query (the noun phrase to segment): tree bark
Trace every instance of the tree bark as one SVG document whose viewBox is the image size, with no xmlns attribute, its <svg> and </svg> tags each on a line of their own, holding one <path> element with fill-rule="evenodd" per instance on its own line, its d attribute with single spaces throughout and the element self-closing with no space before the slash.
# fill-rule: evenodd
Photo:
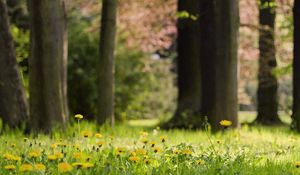
<svg viewBox="0 0 300 175">
<path fill-rule="evenodd" d="M 201 71 L 200 63 L 199 46 L 200 42 L 199 37 L 199 17 L 198 19 L 199 0 L 178 0 L 178 12 L 181 13 L 187 12 L 189 14 L 184 17 L 179 17 L 177 24 L 178 35 L 177 40 L 177 76 L 178 90 L 177 109 L 175 114 L 173 118 L 167 123 L 162 127 L 169 128 L 192 128 L 199 127 L 203 124 L 203 120 L 200 116 L 201 100 L 201 78 L 200 69 Z"/>
<path fill-rule="evenodd" d="M 257 123 L 268 125 L 272 124 L 276 124 L 281 123 L 277 113 L 278 107 L 278 99 L 277 94 L 278 84 L 276 76 L 272 72 L 277 65 L 276 58 L 276 53 L 274 35 L 276 11 L 274 5 L 273 7 L 274 0 L 260 0 L 261 5 L 259 12 L 259 22 L 262 27 L 267 30 L 259 30 L 259 49 L 260 53 L 259 64 L 258 83 L 257 98 L 257 103 L 258 101 L 257 108 L 258 114 L 256 120 Z"/>
<path fill-rule="evenodd" d="M 100 56 L 98 60 L 97 66 L 98 76 L 98 102 L 97 107 L 98 111 L 97 118 L 97 123 L 100 125 L 105 123 L 109 119 L 111 120 L 111 124 L 114 125 L 114 57 L 116 34 L 116 30 L 117 8 L 117 0 L 103 0 L 102 9 L 102 13 L 100 35 L 100 45 L 99 50 Z"/>
<path fill-rule="evenodd" d="M 292 118 L 293 120 L 292 127 L 296 128 L 299 133 L 300 131 L 300 0 L 295 0 L 294 3 L 293 16 L 294 14 L 294 51 L 293 70 L 293 111 Z"/>
<path fill-rule="evenodd" d="M 29 0 L 29 4 L 31 23 L 31 53 L 29 61 L 29 76 L 30 98 L 30 127 L 35 130 L 42 130 L 49 133 L 53 127 L 57 125 L 63 125 L 67 120 L 65 101 L 65 84 L 66 79 L 63 78 L 65 74 L 66 69 L 65 65 L 66 51 L 65 31 L 66 27 L 64 7 L 64 0 Z"/>
<path fill-rule="evenodd" d="M 12 127 L 18 127 L 21 123 L 26 121 L 28 117 L 28 112 L 27 103 L 24 90 L 22 85 L 22 81 L 20 75 L 16 58 L 15 48 L 14 48 L 12 36 L 10 32 L 7 8 L 4 0 L 0 0 L 0 71 L 1 69 L 0 78 L 0 118 L 2 118 L 4 123 Z"/>
<path fill-rule="evenodd" d="M 200 48 L 200 54 L 202 69 L 202 79 L 203 83 L 202 100 L 202 115 L 207 117 L 214 131 L 221 129 L 219 122 L 224 119 L 232 121 L 232 126 L 234 127 L 238 126 L 237 110 L 238 106 L 237 97 L 237 51 L 238 43 L 237 44 L 239 20 L 238 0 L 201 0 L 200 9 L 200 39 L 201 43 Z"/>
</svg>

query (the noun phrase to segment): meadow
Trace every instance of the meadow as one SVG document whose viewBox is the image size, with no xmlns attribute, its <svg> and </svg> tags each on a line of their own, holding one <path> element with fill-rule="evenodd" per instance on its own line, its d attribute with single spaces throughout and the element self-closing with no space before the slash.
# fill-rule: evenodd
<svg viewBox="0 0 300 175">
<path fill-rule="evenodd" d="M 7 130 L 1 133 L 0 140 L 0 175 L 13 174 L 102 174 L 149 174 L 166 175 L 175 174 L 179 175 L 190 174 L 242 174 L 268 174 L 272 175 L 283 174 L 300 174 L 300 135 L 292 132 L 287 125 L 272 127 L 253 126 L 245 124 L 238 129 L 232 129 L 224 127 L 223 131 L 212 134 L 209 129 L 196 131 L 182 130 L 173 130 L 165 131 L 155 126 L 156 122 L 148 120 L 131 121 L 126 124 L 118 125 L 113 129 L 107 126 L 98 127 L 82 118 L 77 124 L 76 120 L 66 130 L 54 132 L 49 136 L 43 134 L 26 136 L 19 131 L 13 131 Z"/>
</svg>

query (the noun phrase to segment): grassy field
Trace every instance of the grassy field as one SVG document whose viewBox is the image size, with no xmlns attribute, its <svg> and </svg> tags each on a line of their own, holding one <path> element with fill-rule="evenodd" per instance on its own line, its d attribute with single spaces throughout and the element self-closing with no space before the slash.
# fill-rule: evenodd
<svg viewBox="0 0 300 175">
<path fill-rule="evenodd" d="M 189 131 L 181 130 L 163 131 L 158 128 L 152 127 L 157 123 L 153 120 L 134 121 L 118 126 L 113 130 L 108 127 L 99 128 L 83 119 L 80 123 L 80 128 L 75 121 L 65 132 L 55 132 L 50 136 L 40 135 L 36 137 L 30 136 L 24 136 L 20 131 L 11 131 L 3 132 L 0 137 L 0 174 L 81 174 L 114 174 L 133 175 L 140 174 L 176 174 L 180 175 L 185 174 L 247 174 L 268 174 L 272 175 L 287 174 L 300 174 L 300 135 L 294 133 L 289 130 L 288 126 L 266 127 L 244 125 L 239 129 L 234 130 L 228 129 L 213 135 L 208 131 Z"/>
</svg>

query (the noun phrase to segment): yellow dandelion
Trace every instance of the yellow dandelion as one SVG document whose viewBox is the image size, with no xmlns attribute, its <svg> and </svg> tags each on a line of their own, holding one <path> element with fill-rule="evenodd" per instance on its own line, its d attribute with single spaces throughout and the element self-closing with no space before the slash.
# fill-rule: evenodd
<svg viewBox="0 0 300 175">
<path fill-rule="evenodd" d="M 70 163 L 62 162 L 64 163 L 59 163 L 57 167 L 58 167 L 58 171 L 62 173 L 64 172 L 68 172 L 72 170 L 73 169 L 72 165 L 68 164 Z"/>
<path fill-rule="evenodd" d="M 118 147 L 117 150 L 118 153 L 122 153 L 126 152 L 126 148 L 122 147 Z"/>
<path fill-rule="evenodd" d="M 51 143 L 51 148 L 55 149 L 55 147 L 56 149 L 58 144 L 57 143 L 53 143 L 52 145 Z"/>
<path fill-rule="evenodd" d="M 33 170 L 33 166 L 30 164 L 23 164 L 20 166 L 20 170 L 21 172 L 25 172 L 32 171 Z"/>
<path fill-rule="evenodd" d="M 83 163 L 77 162 L 76 162 L 72 164 L 73 167 L 78 168 L 83 168 Z"/>
<path fill-rule="evenodd" d="M 101 133 L 96 133 L 95 136 L 97 138 L 102 138 L 103 137 Z"/>
<path fill-rule="evenodd" d="M 166 141 L 167 137 L 165 136 L 161 136 L 160 138 L 161 142 L 165 143 L 164 142 Z"/>
<path fill-rule="evenodd" d="M 159 147 L 155 147 L 154 150 L 155 153 L 157 153 L 161 151 L 161 148 Z"/>
<path fill-rule="evenodd" d="M 29 157 L 36 158 L 40 156 L 42 154 L 38 151 L 32 151 L 30 152 L 29 153 Z"/>
<path fill-rule="evenodd" d="M 187 155 L 191 155 L 193 153 L 190 149 L 186 149 L 182 151 L 182 154 Z"/>
<path fill-rule="evenodd" d="M 149 143 L 151 146 L 151 147 L 155 147 L 156 143 L 157 142 L 153 141 Z"/>
<path fill-rule="evenodd" d="M 55 155 L 57 158 L 63 158 L 64 156 L 64 154 L 60 152 L 56 152 Z"/>
<path fill-rule="evenodd" d="M 133 156 L 129 157 L 129 160 L 135 163 L 137 163 L 140 159 L 140 158 L 136 156 Z"/>
<path fill-rule="evenodd" d="M 100 147 L 101 147 L 106 143 L 103 141 L 98 141 L 96 144 Z"/>
<path fill-rule="evenodd" d="M 299 161 L 295 163 L 296 168 L 300 168 L 300 161 Z"/>
<path fill-rule="evenodd" d="M 11 171 L 16 169 L 16 166 L 14 165 L 8 165 L 4 166 L 5 171 L 6 170 L 10 170 Z"/>
<path fill-rule="evenodd" d="M 79 120 L 82 119 L 83 119 L 83 115 L 79 114 L 76 114 L 74 117 Z"/>
<path fill-rule="evenodd" d="M 205 162 L 206 161 L 200 159 L 195 162 L 199 165 L 201 165 L 205 163 Z"/>
<path fill-rule="evenodd" d="M 221 126 L 228 127 L 232 125 L 232 122 L 228 120 L 221 120 L 220 123 Z"/>
<path fill-rule="evenodd" d="M 83 168 L 90 168 L 94 167 L 94 164 L 88 162 L 83 164 Z"/>
<path fill-rule="evenodd" d="M 58 159 L 58 157 L 57 156 L 53 154 L 54 155 L 48 155 L 47 158 L 49 161 L 53 161 Z"/>
<path fill-rule="evenodd" d="M 138 149 L 134 152 L 136 152 L 136 154 L 141 155 L 146 155 L 146 151 L 143 149 Z"/>
<path fill-rule="evenodd" d="M 73 153 L 73 157 L 76 159 L 80 159 L 82 156 L 83 155 L 79 152 L 74 154 Z"/>
<path fill-rule="evenodd" d="M 38 163 L 40 164 L 35 164 L 34 168 L 39 171 L 45 171 L 46 170 L 46 166 L 44 164 Z"/>
</svg>

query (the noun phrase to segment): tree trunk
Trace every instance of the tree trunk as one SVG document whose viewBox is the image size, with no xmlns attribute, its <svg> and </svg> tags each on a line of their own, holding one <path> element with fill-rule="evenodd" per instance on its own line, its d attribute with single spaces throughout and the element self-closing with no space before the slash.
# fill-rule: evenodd
<svg viewBox="0 0 300 175">
<path fill-rule="evenodd" d="M 292 126 L 297 129 L 300 133 L 300 0 L 295 0 L 293 12 L 294 12 L 294 52 L 293 71 L 293 113 L 292 117 L 293 121 L 293 125 Z"/>
<path fill-rule="evenodd" d="M 169 128 L 190 128 L 201 127 L 203 121 L 200 116 L 201 98 L 201 76 L 200 72 L 199 39 L 199 17 L 198 19 L 199 0 L 178 0 L 178 10 L 179 14 L 187 12 L 189 14 L 187 16 L 179 17 L 177 24 L 178 35 L 177 40 L 177 67 L 178 71 L 177 74 L 178 92 L 177 109 L 175 114 L 173 118 L 167 123 L 162 127 Z"/>
<path fill-rule="evenodd" d="M 277 111 L 278 109 L 278 99 L 277 94 L 278 84 L 276 76 L 272 72 L 277 65 L 276 58 L 276 53 L 274 36 L 275 22 L 276 13 L 275 8 L 273 5 L 276 2 L 273 0 L 260 0 L 259 21 L 260 25 L 263 29 L 259 30 L 259 49 L 260 53 L 259 64 L 258 83 L 257 98 L 258 105 L 257 107 L 258 115 L 256 121 L 257 123 L 269 125 L 270 124 L 276 124 L 280 123 Z"/>
<path fill-rule="evenodd" d="M 24 90 L 22 85 L 22 81 L 20 75 L 16 58 L 15 48 L 14 48 L 12 35 L 10 33 L 8 17 L 6 4 L 5 4 L 4 0 L 0 0 L 0 71 L 1 69 L 0 78 L 0 118 L 2 118 L 4 123 L 10 126 L 10 127 L 14 127 L 18 126 L 27 119 L 28 115 L 28 111 L 26 99 Z"/>
<path fill-rule="evenodd" d="M 101 125 L 105 123 L 107 119 L 111 119 L 111 124 L 114 125 L 114 57 L 116 34 L 116 29 L 117 7 L 117 0 L 103 0 L 102 9 L 101 27 L 100 34 L 100 46 L 99 50 L 100 56 L 98 60 L 97 66 L 98 74 L 98 102 L 97 107 L 98 111 L 97 118 L 97 123 Z"/>
<path fill-rule="evenodd" d="M 237 41 L 238 33 L 239 19 L 238 0 L 201 0 L 200 9 L 200 38 L 201 42 L 200 49 L 200 54 L 202 69 L 202 79 L 203 83 L 202 100 L 202 115 L 207 116 L 208 120 L 211 125 L 213 130 L 217 130 L 221 129 L 219 122 L 224 119 L 232 121 L 232 126 L 235 127 L 238 125 L 237 112 L 238 103 L 237 102 L 237 49 L 238 45 Z"/>
<path fill-rule="evenodd" d="M 31 55 L 29 61 L 29 76 L 30 98 L 30 127 L 35 130 L 42 130 L 46 132 L 50 132 L 52 127 L 63 124 L 67 121 L 67 118 L 65 106 L 65 89 L 64 85 L 66 80 L 63 75 L 65 72 L 66 45 L 65 36 L 66 27 L 64 7 L 64 0 L 29 0 L 29 4 L 31 23 Z"/>
</svg>

